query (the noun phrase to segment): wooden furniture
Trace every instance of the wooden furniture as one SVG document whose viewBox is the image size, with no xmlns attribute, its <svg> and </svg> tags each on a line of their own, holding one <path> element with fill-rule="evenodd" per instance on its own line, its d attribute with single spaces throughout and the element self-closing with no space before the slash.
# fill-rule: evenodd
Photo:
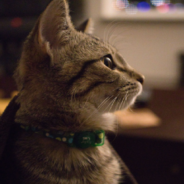
<svg viewBox="0 0 184 184">
<path fill-rule="evenodd" d="M 157 115 L 161 118 L 161 122 L 160 126 L 146 128 L 128 129 L 119 128 L 118 135 L 109 135 L 110 141 L 119 154 L 123 159 L 130 169 L 138 181 L 139 184 L 184 184 L 184 90 L 154 90 L 148 106 Z"/>
<path fill-rule="evenodd" d="M 0 99 L 0 117 L 1 115 L 2 114 L 9 103 L 11 99 L 7 98 L 9 99 Z"/>
</svg>

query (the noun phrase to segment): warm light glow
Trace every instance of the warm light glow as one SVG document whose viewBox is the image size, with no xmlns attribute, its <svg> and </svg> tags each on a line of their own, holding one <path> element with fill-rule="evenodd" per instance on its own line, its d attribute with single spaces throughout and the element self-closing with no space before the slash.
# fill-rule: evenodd
<svg viewBox="0 0 184 184">
<path fill-rule="evenodd" d="M 14 18 L 11 20 L 11 25 L 13 28 L 17 28 L 21 26 L 23 23 L 22 19 L 18 17 Z"/>
<path fill-rule="evenodd" d="M 168 4 L 163 4 L 159 6 L 157 6 L 157 10 L 161 13 L 165 13 L 169 12 L 170 9 Z"/>
</svg>

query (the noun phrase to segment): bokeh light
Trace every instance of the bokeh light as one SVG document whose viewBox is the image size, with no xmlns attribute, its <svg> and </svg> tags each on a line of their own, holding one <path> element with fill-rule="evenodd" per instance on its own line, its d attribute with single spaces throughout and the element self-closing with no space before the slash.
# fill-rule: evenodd
<svg viewBox="0 0 184 184">
<path fill-rule="evenodd" d="M 151 4 L 155 6 L 159 6 L 165 4 L 169 4 L 170 2 L 170 0 L 150 0 Z"/>
<path fill-rule="evenodd" d="M 163 4 L 159 6 L 157 6 L 157 10 L 161 13 L 165 13 L 169 12 L 170 9 L 168 4 Z"/>
<path fill-rule="evenodd" d="M 176 8 L 177 7 L 173 4 L 168 4 L 169 8 L 169 13 L 171 13 L 175 12 Z"/>
<path fill-rule="evenodd" d="M 117 0 L 116 3 L 116 7 L 120 10 L 127 8 L 129 4 L 129 1 L 127 0 Z"/>
<path fill-rule="evenodd" d="M 180 13 L 184 11 L 184 5 L 181 3 L 177 3 L 176 2 L 175 7 L 179 14 Z"/>
<path fill-rule="evenodd" d="M 157 6 L 159 6 L 163 4 L 164 2 L 165 4 L 165 0 L 150 0 L 152 5 Z"/>
<path fill-rule="evenodd" d="M 139 2 L 137 5 L 138 10 L 142 12 L 146 12 L 150 10 L 150 8 L 151 8 L 149 3 L 145 2 Z"/>
<path fill-rule="evenodd" d="M 139 11 L 140 12 L 147 12 L 150 10 L 156 10 L 157 12 L 164 13 L 184 13 L 184 3 L 176 3 L 172 1 L 174 0 L 150 0 L 149 2 L 145 0 L 144 2 L 144 0 L 140 2 L 139 2 L 135 0 L 114 0 L 115 8 L 119 10 L 125 11 L 128 14 L 135 14 Z"/>
<path fill-rule="evenodd" d="M 136 14 L 137 12 L 137 6 L 134 4 L 129 4 L 129 5 L 126 9 L 126 13 L 131 14 Z"/>
<path fill-rule="evenodd" d="M 12 19 L 10 23 L 11 25 L 11 27 L 16 28 L 20 27 L 23 23 L 23 20 L 21 18 L 17 17 L 16 17 Z"/>
</svg>

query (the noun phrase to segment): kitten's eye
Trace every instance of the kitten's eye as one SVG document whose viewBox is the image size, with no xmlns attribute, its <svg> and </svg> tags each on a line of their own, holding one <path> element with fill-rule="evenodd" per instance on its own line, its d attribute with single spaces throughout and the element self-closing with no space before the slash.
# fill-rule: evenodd
<svg viewBox="0 0 184 184">
<path fill-rule="evenodd" d="M 105 56 L 103 59 L 105 65 L 110 68 L 113 69 L 114 69 L 114 65 L 112 59 L 109 57 Z"/>
</svg>

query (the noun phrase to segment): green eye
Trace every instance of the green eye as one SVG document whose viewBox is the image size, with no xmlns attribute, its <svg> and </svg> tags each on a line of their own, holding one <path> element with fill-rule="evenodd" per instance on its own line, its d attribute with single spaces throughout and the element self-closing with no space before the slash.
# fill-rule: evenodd
<svg viewBox="0 0 184 184">
<path fill-rule="evenodd" d="M 111 58 L 107 56 L 106 55 L 103 59 L 105 65 L 111 69 L 114 69 L 114 64 Z"/>
</svg>

